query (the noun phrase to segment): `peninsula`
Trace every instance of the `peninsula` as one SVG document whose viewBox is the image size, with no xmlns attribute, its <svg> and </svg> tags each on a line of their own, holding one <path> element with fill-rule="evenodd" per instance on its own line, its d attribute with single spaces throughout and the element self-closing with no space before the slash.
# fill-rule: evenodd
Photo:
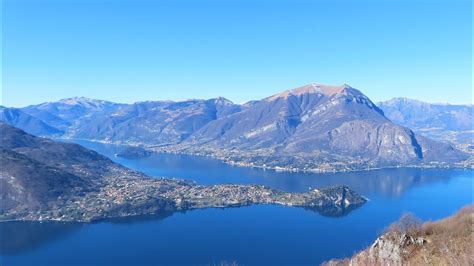
<svg viewBox="0 0 474 266">
<path fill-rule="evenodd" d="M 33 221 L 44 221 L 48 220 L 86 222 L 111 218 L 169 213 L 204 208 L 220 208 L 244 206 L 255 204 L 276 204 L 306 208 L 328 216 L 341 216 L 364 204 L 368 199 L 343 186 L 312 190 L 304 193 L 287 193 L 259 185 L 224 185 L 202 186 L 187 181 L 175 179 L 153 178 L 124 167 L 97 153 L 76 144 L 58 142 L 33 136 L 21 130 L 3 123 L 0 126 L 1 135 L 0 142 L 0 161 L 2 168 L 0 179 L 1 194 L 0 221 L 22 220 Z"/>
</svg>

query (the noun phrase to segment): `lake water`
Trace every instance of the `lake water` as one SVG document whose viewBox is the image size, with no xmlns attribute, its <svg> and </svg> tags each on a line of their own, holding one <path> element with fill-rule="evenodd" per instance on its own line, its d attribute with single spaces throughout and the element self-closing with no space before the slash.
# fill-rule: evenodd
<svg viewBox="0 0 474 266">
<path fill-rule="evenodd" d="M 342 217 L 325 217 L 301 208 L 265 205 L 238 208 L 197 210 L 184 213 L 177 213 L 167 217 L 145 217 L 116 221 L 110 221 L 87 224 L 65 223 L 0 223 L 1 242 L 0 250 L 0 265 L 116 265 L 159 264 L 166 265 L 181 264 L 218 265 L 223 262 L 236 262 L 240 265 L 316 265 L 328 259 L 348 256 L 372 243 L 385 227 L 406 212 L 411 212 L 424 220 L 434 220 L 450 215 L 463 206 L 472 203 L 473 171 L 463 170 L 448 170 L 392 169 L 363 172 L 316 174 L 278 172 L 258 169 L 234 167 L 209 158 L 178 155 L 157 155 L 137 160 L 129 160 L 113 156 L 121 147 L 82 141 L 76 141 L 84 146 L 95 150 L 124 165 L 153 176 L 175 177 L 193 180 L 200 184 L 234 183 L 239 184 L 261 184 L 287 191 L 305 191 L 311 188 L 342 184 L 347 185 L 370 199 L 368 203 Z"/>
</svg>

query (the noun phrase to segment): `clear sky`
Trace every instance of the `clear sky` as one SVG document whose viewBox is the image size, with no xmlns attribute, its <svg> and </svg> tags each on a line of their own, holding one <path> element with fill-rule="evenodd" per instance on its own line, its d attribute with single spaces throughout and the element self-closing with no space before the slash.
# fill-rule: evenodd
<svg viewBox="0 0 474 266">
<path fill-rule="evenodd" d="M 359 89 L 375 101 L 401 96 L 433 102 L 472 103 L 472 11 L 471 0 L 267 0 L 128 0 L 2 0 L 2 104 L 8 106 L 21 106 L 75 96 L 83 96 L 121 102 L 152 100 L 225 97 L 237 103 L 262 98 L 283 90 L 314 82 L 329 84 L 349 84 Z"/>
</svg>

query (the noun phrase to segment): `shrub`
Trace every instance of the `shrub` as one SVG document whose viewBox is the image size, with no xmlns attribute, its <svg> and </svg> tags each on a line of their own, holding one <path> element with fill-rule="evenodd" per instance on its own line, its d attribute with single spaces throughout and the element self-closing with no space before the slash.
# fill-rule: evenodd
<svg viewBox="0 0 474 266">
<path fill-rule="evenodd" d="M 409 213 L 404 213 L 398 221 L 390 225 L 386 231 L 389 232 L 393 232 L 401 234 L 406 234 L 412 236 L 417 236 L 421 234 L 422 228 L 422 223 L 421 219 L 417 218 L 413 214 Z"/>
</svg>

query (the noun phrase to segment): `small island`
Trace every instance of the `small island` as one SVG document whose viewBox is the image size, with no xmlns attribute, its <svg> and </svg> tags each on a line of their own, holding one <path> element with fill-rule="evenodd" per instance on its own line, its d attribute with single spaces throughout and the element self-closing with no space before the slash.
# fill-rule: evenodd
<svg viewBox="0 0 474 266">
<path fill-rule="evenodd" d="M 129 146 L 127 146 L 117 153 L 116 152 L 115 156 L 127 159 L 131 159 L 132 160 L 144 158 L 148 157 L 153 153 L 141 147 Z"/>
</svg>

